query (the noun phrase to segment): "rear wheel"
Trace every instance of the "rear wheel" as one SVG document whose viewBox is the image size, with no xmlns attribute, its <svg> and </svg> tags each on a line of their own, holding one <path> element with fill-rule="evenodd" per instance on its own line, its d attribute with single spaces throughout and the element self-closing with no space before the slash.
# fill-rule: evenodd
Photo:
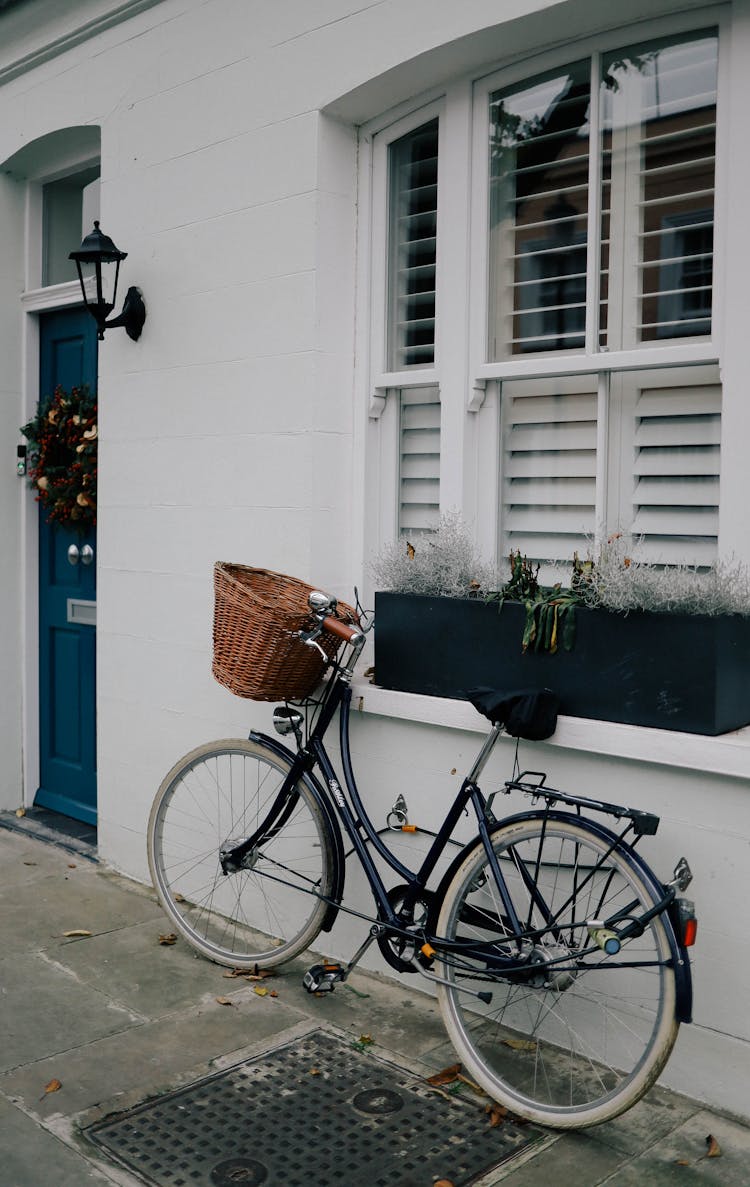
<svg viewBox="0 0 750 1187">
<path fill-rule="evenodd" d="M 321 929 L 333 883 L 334 858 L 329 826 L 312 792 L 304 782 L 298 783 L 291 812 L 276 816 L 278 829 L 269 828 L 267 839 L 261 838 L 241 870 L 224 875 L 220 862 L 220 847 L 249 837 L 266 822 L 289 768 L 288 762 L 260 744 L 241 739 L 217 742 L 199 747 L 179 761 L 162 782 L 153 805 L 148 826 L 148 856 L 152 879 L 161 903 L 177 930 L 198 952 L 223 965 L 240 968 L 272 967 L 292 958 L 312 943 Z"/>
<path fill-rule="evenodd" d="M 452 1042 L 471 1076 L 496 1100 L 523 1117 L 560 1129 L 579 1128 L 609 1120 L 634 1104 L 653 1083 L 664 1066 L 676 1038 L 675 983 L 667 931 L 659 915 L 646 925 L 642 935 L 625 941 L 617 954 L 607 955 L 592 938 L 591 920 L 606 921 L 612 931 L 625 926 L 628 917 L 641 917 L 657 900 L 622 846 L 611 851 L 608 841 L 574 820 L 536 819 L 511 822 L 492 833 L 492 844 L 526 939 L 515 941 L 482 844 L 467 855 L 446 892 L 438 920 L 438 934 L 450 940 L 496 946 L 496 952 L 518 959 L 519 972 L 502 975 L 488 968 L 480 952 L 446 953 L 445 976 L 448 984 L 437 988 L 441 1009 Z M 488 1005 L 477 999 L 477 991 L 492 995 Z"/>
</svg>

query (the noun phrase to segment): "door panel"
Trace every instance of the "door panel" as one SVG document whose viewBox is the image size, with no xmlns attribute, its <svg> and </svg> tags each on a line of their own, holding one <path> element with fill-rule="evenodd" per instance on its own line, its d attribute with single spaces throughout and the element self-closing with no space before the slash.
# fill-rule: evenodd
<svg viewBox="0 0 750 1187">
<path fill-rule="evenodd" d="M 73 620 L 77 603 L 96 603 L 96 529 L 79 532 L 47 523 L 44 512 L 40 510 L 39 544 L 40 786 L 34 802 L 91 824 L 96 822 L 96 626 Z M 66 390 L 87 383 L 95 391 L 97 348 L 94 320 L 83 310 L 66 310 L 42 316 L 40 320 L 40 395 L 49 396 L 59 384 Z M 93 551 L 93 563 L 84 564 L 80 554 L 87 543 Z M 71 564 L 68 553 L 73 544 L 78 550 L 77 563 Z"/>
</svg>

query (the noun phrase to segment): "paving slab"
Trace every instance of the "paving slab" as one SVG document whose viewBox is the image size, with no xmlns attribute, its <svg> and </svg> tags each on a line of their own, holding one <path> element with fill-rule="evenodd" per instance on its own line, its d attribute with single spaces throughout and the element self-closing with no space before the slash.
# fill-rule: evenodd
<svg viewBox="0 0 750 1187">
<path fill-rule="evenodd" d="M 37 1123 L 0 1097 L 0 1148 L 2 1163 L 0 1179 L 4 1187 L 41 1187 L 48 1184 L 52 1187 L 110 1187 L 116 1181 L 93 1167 L 89 1160 L 51 1133 L 39 1127 Z"/>
<path fill-rule="evenodd" d="M 750 1182 L 750 1131 L 744 1126 L 705 1110 L 697 1112 L 681 1125 L 605 1179 L 606 1187 L 687 1187 L 747 1187 Z M 708 1137 L 715 1139 L 714 1156 L 709 1156 Z"/>
</svg>

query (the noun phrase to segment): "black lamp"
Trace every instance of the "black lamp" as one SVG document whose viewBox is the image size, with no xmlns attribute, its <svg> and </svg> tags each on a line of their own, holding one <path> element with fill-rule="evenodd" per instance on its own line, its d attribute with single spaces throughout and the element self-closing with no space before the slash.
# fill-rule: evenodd
<svg viewBox="0 0 750 1187">
<path fill-rule="evenodd" d="M 75 260 L 85 305 L 97 323 L 99 340 L 103 340 L 105 329 L 124 327 L 130 338 L 136 341 L 140 336 L 146 316 L 146 310 L 140 290 L 134 286 L 128 289 L 120 315 L 107 322 L 107 317 L 115 306 L 120 263 L 128 255 L 116 247 L 111 238 L 101 232 L 99 222 L 95 221 L 93 230 L 83 240 L 79 249 L 69 253 L 69 259 Z M 113 263 L 115 267 L 111 301 L 105 298 L 101 265 Z M 91 275 L 95 275 L 96 300 L 87 297 L 86 284 Z M 83 265 L 93 266 L 93 273 L 84 274 Z"/>
</svg>

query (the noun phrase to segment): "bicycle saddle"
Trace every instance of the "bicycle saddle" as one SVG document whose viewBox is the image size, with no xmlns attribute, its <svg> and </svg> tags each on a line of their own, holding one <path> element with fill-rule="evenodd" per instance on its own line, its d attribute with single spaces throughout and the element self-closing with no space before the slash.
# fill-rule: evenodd
<svg viewBox="0 0 750 1187">
<path fill-rule="evenodd" d="M 555 693 L 548 689 L 497 690 L 487 687 L 477 687 L 467 691 L 466 696 L 476 709 L 494 724 L 502 724 L 509 735 L 530 740 L 542 740 L 549 737 L 555 732 L 559 707 L 559 699 Z"/>
</svg>

